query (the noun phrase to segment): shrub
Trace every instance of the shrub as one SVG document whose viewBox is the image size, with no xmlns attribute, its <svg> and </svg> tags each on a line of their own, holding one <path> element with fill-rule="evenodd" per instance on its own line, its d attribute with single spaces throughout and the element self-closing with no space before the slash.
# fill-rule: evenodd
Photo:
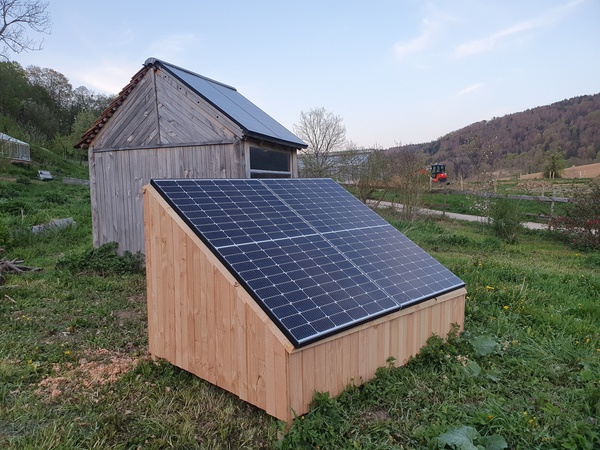
<svg viewBox="0 0 600 450">
<path fill-rule="evenodd" d="M 0 198 L 11 199 L 19 196 L 21 192 L 17 187 L 12 184 L 4 184 L 0 185 Z"/>
<path fill-rule="evenodd" d="M 495 235 L 509 243 L 515 243 L 519 233 L 522 229 L 522 212 L 520 207 L 507 199 L 503 198 L 499 198 L 492 202 L 489 212 L 489 218 L 492 229 Z"/>
<path fill-rule="evenodd" d="M 14 237 L 11 229 L 9 225 L 4 221 L 0 219 L 0 249 L 5 247 L 9 247 L 13 242 Z"/>
<path fill-rule="evenodd" d="M 68 197 L 66 195 L 56 192 L 49 192 L 45 194 L 44 193 L 43 200 L 44 202 L 51 203 L 58 205 L 64 205 L 68 203 L 69 201 Z"/>
<path fill-rule="evenodd" d="M 573 189 L 570 202 L 566 207 L 566 211 L 565 215 L 553 219 L 550 224 L 551 229 L 567 239 L 575 248 L 600 249 L 600 185 L 592 183 L 588 186 L 584 187 L 578 186 Z"/>
<path fill-rule="evenodd" d="M 16 178 L 16 183 L 20 184 L 27 185 L 31 184 L 31 179 L 28 178 L 23 176 L 20 176 Z"/>
<path fill-rule="evenodd" d="M 0 212 L 13 216 L 20 217 L 30 212 L 31 206 L 29 203 L 24 200 L 18 199 L 12 199 L 7 201 L 0 204 Z"/>
<path fill-rule="evenodd" d="M 127 274 L 142 273 L 144 270 L 144 259 L 141 253 L 133 254 L 127 251 L 120 257 L 117 252 L 118 243 L 112 242 L 90 250 L 67 256 L 58 261 L 56 265 L 57 269 L 63 269 L 75 273 L 88 273 L 102 276 L 114 274 Z"/>
</svg>

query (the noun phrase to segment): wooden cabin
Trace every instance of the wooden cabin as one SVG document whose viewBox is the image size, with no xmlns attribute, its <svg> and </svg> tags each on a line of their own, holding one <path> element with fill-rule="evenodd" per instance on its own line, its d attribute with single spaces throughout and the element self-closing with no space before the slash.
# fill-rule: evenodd
<svg viewBox="0 0 600 450">
<path fill-rule="evenodd" d="M 235 88 L 157 59 L 151 57 L 75 146 L 88 149 L 94 246 L 114 241 L 119 243 L 119 251 L 144 252 L 144 232 L 142 202 L 142 187 L 150 182 L 150 178 L 216 178 L 297 177 L 297 149 L 306 148 L 305 143 L 238 92 Z"/>
<path fill-rule="evenodd" d="M 403 297 L 414 286 L 424 286 L 427 293 L 414 300 L 408 295 L 404 307 L 391 309 L 362 319 L 313 339 L 298 343 L 277 317 L 275 305 L 288 302 L 300 310 L 297 291 L 280 295 L 276 303 L 256 297 L 258 292 L 267 290 L 285 292 L 284 283 L 273 277 L 271 286 L 256 287 L 244 274 L 242 265 L 230 264 L 227 256 L 235 245 L 227 245 L 220 251 L 200 231 L 203 225 L 194 226 L 196 218 L 205 223 L 202 211 L 192 211 L 198 202 L 176 188 L 168 199 L 156 186 L 154 181 L 144 189 L 149 346 L 150 353 L 192 373 L 230 392 L 281 420 L 288 422 L 307 412 L 315 391 L 338 395 L 350 384 L 358 385 L 374 377 L 377 368 L 385 366 L 392 356 L 398 365 L 405 364 L 411 356 L 416 355 L 432 334 L 445 337 L 455 324 L 462 330 L 464 322 L 465 293 L 464 283 L 404 237 L 406 251 L 402 257 L 381 231 L 400 233 L 388 224 L 377 223 L 367 232 L 368 239 L 384 241 L 383 259 L 378 259 L 377 251 L 354 254 L 355 261 L 365 258 L 391 270 L 397 270 L 404 283 L 386 283 L 399 277 L 379 280 L 383 296 L 371 291 L 370 298 Z M 336 289 L 331 282 L 322 283 L 317 275 L 302 279 L 301 270 L 291 270 L 295 262 L 305 267 L 308 275 L 320 264 L 333 275 L 333 269 L 318 256 L 312 261 L 294 259 L 288 267 L 276 257 L 286 258 L 276 244 L 279 239 L 274 234 L 272 241 L 257 239 L 258 245 L 273 249 L 272 257 L 300 287 L 309 280 L 307 291 L 315 286 L 323 292 Z M 309 213 L 329 207 L 332 202 L 316 188 L 310 191 L 322 204 L 318 207 L 306 207 Z M 333 280 L 347 288 L 347 292 L 357 292 L 351 278 L 340 272 Z M 245 248 L 240 243 L 238 255 L 252 263 L 252 258 L 261 258 L 255 249 Z M 256 222 L 274 230 L 267 222 L 277 205 L 268 205 L 269 213 L 265 215 L 255 212 Z M 299 183 L 307 180 L 248 180 L 247 183 Z M 336 300 L 327 306 L 352 307 L 337 298 L 335 290 L 330 296 Z M 346 262 L 353 262 L 351 253 L 359 245 L 347 245 Z M 236 205 L 248 202 L 243 199 L 221 209 L 233 211 Z M 243 198 L 248 186 L 239 190 L 238 198 Z M 300 220 L 300 226 L 313 220 L 309 217 Z M 306 311 L 305 318 L 319 317 Z M 332 243 L 342 234 L 333 233 Z M 358 208 L 368 208 L 355 199 Z M 229 235 L 246 238 L 235 231 Z M 343 218 L 359 214 L 340 214 Z M 334 215 L 339 208 L 333 204 Z M 359 295 L 348 300 L 358 300 Z"/>
</svg>

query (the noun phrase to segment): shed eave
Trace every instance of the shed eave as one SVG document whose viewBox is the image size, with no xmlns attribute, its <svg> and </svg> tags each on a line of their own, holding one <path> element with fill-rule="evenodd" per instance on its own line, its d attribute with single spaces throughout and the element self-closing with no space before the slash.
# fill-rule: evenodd
<svg viewBox="0 0 600 450">
<path fill-rule="evenodd" d="M 308 145 L 302 142 L 302 143 L 275 138 L 274 137 L 250 131 L 244 129 L 243 131 L 244 137 L 251 138 L 277 144 L 282 145 L 296 149 L 304 149 L 308 147 Z"/>
</svg>

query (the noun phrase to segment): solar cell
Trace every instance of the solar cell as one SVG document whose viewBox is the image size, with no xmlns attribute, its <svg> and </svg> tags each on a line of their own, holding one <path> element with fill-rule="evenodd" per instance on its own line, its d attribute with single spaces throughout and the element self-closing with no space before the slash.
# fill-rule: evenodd
<svg viewBox="0 0 600 450">
<path fill-rule="evenodd" d="M 183 179 L 179 180 L 152 180 L 152 184 L 174 209 L 232 272 L 297 348 L 350 327 L 436 296 L 464 285 L 460 279 L 331 179 Z"/>
</svg>

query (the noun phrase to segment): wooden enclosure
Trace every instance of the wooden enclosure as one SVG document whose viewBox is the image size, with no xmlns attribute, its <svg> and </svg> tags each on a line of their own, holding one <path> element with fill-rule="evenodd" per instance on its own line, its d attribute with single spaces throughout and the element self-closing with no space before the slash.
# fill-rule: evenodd
<svg viewBox="0 0 600 450">
<path fill-rule="evenodd" d="M 144 252 L 144 232 L 142 202 L 142 187 L 155 178 L 247 178 L 269 174 L 276 176 L 297 177 L 297 149 L 307 147 L 304 143 L 231 87 L 156 59 L 148 59 L 142 68 L 75 146 L 88 149 L 94 246 L 114 241 L 119 243 L 119 251 Z M 263 167 L 261 154 L 276 155 L 285 167 Z M 213 91 L 217 91 L 222 95 L 210 98 Z"/>
<path fill-rule="evenodd" d="M 337 395 L 350 384 L 358 384 L 373 378 L 378 367 L 385 366 L 389 357 L 395 358 L 398 365 L 406 363 L 409 357 L 416 354 L 433 333 L 445 338 L 454 323 L 463 328 L 466 289 L 461 288 L 411 307 L 371 321 L 301 348 L 296 349 L 230 272 L 152 186 L 144 186 L 145 237 L 146 241 L 149 347 L 151 354 L 166 360 L 230 392 L 281 420 L 291 422 L 295 416 L 307 413 L 315 390 Z"/>
</svg>

